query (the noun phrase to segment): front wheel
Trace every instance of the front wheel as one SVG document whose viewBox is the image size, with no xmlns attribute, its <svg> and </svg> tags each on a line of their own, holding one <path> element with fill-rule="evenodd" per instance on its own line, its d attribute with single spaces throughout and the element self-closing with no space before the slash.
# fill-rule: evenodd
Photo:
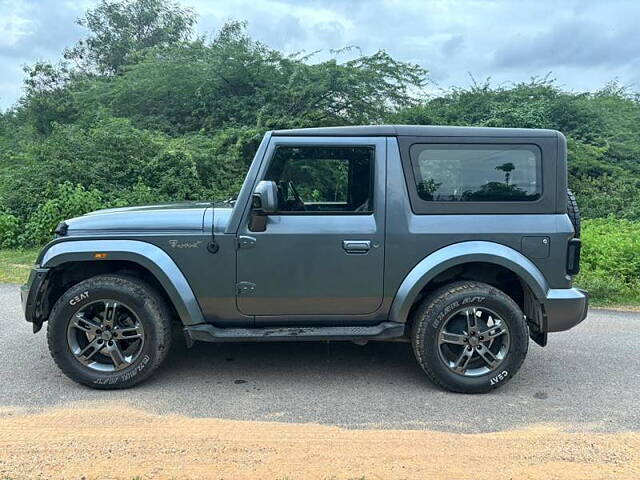
<svg viewBox="0 0 640 480">
<path fill-rule="evenodd" d="M 171 342 L 171 325 L 169 312 L 162 298 L 147 284 L 133 277 L 114 275 L 103 275 L 84 280 L 64 293 L 56 303 L 49 318 L 47 334 L 49 347 L 52 357 L 63 372 L 74 381 L 97 389 L 113 389 L 130 387 L 146 379 L 162 362 L 168 353 Z"/>
<path fill-rule="evenodd" d="M 441 288 L 425 299 L 415 313 L 413 321 L 412 343 L 415 355 L 421 367 L 433 382 L 451 391 L 463 393 L 484 393 L 500 386 L 516 374 L 525 359 L 528 347 L 528 328 L 522 311 L 512 299 L 501 291 L 487 284 L 469 281 L 454 283 Z"/>
</svg>

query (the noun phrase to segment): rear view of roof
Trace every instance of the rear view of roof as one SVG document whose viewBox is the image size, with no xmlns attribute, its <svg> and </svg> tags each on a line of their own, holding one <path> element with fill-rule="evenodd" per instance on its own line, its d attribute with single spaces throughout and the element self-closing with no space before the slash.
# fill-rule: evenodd
<svg viewBox="0 0 640 480">
<path fill-rule="evenodd" d="M 502 128 L 484 127 L 433 126 L 395 125 L 374 125 L 372 126 L 351 126 L 310 128 L 283 130 L 278 130 L 271 132 L 275 136 L 401 136 L 458 137 L 554 137 L 558 134 L 555 130 L 537 129 Z"/>
</svg>

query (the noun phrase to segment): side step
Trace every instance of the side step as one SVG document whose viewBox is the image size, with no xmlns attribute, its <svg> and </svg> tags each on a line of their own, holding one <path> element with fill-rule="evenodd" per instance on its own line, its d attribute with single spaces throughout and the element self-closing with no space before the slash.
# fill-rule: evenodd
<svg viewBox="0 0 640 480">
<path fill-rule="evenodd" d="M 222 328 L 209 324 L 201 324 L 185 327 L 184 331 L 188 347 L 192 346 L 194 341 L 221 342 L 266 341 L 301 341 L 360 340 L 387 339 L 400 337 L 404 334 L 405 324 L 393 322 L 384 322 L 373 326 L 339 326 L 317 327 L 277 327 L 255 328 Z"/>
</svg>

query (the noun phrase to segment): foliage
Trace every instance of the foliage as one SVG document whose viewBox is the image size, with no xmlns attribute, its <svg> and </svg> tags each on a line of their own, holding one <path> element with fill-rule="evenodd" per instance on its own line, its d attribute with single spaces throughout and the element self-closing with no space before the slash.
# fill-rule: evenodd
<svg viewBox="0 0 640 480">
<path fill-rule="evenodd" d="M 248 38 L 243 23 L 232 22 L 224 26 L 211 42 L 200 39 L 167 47 L 157 47 L 141 51 L 135 62 L 127 66 L 121 75 L 93 83 L 94 88 L 84 88 L 78 94 L 78 102 L 98 108 L 109 108 L 114 116 L 131 118 L 137 126 L 163 131 L 173 135 L 202 131 L 212 132 L 224 127 L 251 126 L 271 128 L 380 122 L 390 110 L 413 104 L 414 99 L 410 93 L 411 87 L 421 87 L 424 71 L 416 66 L 396 61 L 383 51 L 340 63 L 336 59 L 316 64 L 307 63 L 312 57 L 299 55 L 286 56 Z"/>
<path fill-rule="evenodd" d="M 65 58 L 75 61 L 77 65 L 87 70 L 91 69 L 105 75 L 116 74 L 131 61 L 131 57 L 144 49 L 159 46 L 166 46 L 188 40 L 192 35 L 192 28 L 196 22 L 192 10 L 180 8 L 177 4 L 159 0 L 138 0 L 131 2 L 105 0 L 94 9 L 88 10 L 84 17 L 78 20 L 78 24 L 88 29 L 91 33 L 86 39 L 81 41 L 73 47 L 65 51 Z"/>
<path fill-rule="evenodd" d="M 103 0 L 78 22 L 89 30 L 86 38 L 68 50 L 58 63 L 38 62 L 26 68 L 25 95 L 14 108 L 0 115 L 0 211 L 4 212 L 2 234 L 15 243 L 15 226 L 25 231 L 17 237 L 18 243 L 31 245 L 49 239 L 51 227 L 75 212 L 88 211 L 90 206 L 185 200 L 226 199 L 234 196 L 265 131 L 271 128 L 381 122 L 391 112 L 416 104 L 426 72 L 418 66 L 397 61 L 382 51 L 367 56 L 353 50 L 336 52 L 331 60 L 313 63 L 312 55 L 286 55 L 248 37 L 245 23 L 229 22 L 211 40 L 193 37 L 194 13 L 165 0 Z M 82 209 L 75 200 L 88 201 Z M 351 57 L 339 62 L 339 56 Z"/>
<path fill-rule="evenodd" d="M 588 176 L 575 178 L 572 183 L 575 191 L 579 192 L 579 204 L 582 216 L 586 218 L 592 218 L 605 217 L 609 215 L 630 220 L 640 220 L 640 179 L 629 175 L 616 176 L 605 174 L 597 177 Z"/>
<path fill-rule="evenodd" d="M 72 218 L 105 207 L 100 192 L 96 190 L 87 191 L 81 186 L 74 186 L 68 182 L 59 186 L 55 197 L 47 201 L 38 208 L 29 219 L 23 234 L 20 235 L 20 245 L 31 246 L 41 245 L 49 240 L 52 232 L 61 219 Z"/>
<path fill-rule="evenodd" d="M 469 125 L 498 127 L 549 128 L 558 130 L 567 135 L 570 184 L 586 217 L 592 218 L 612 214 L 632 219 L 640 219 L 640 212 L 637 201 L 640 196 L 640 96 L 613 83 L 594 93 L 577 94 L 563 91 L 550 78 L 533 79 L 529 82 L 509 86 L 491 87 L 490 83 L 474 84 L 470 89 L 455 89 L 441 96 L 429 99 L 417 106 L 406 108 L 389 116 L 391 122 L 414 124 Z"/>
<path fill-rule="evenodd" d="M 5 213 L 0 213 L 0 248 L 15 248 L 18 244 L 18 237 L 20 230 L 20 221 L 13 215 Z"/>
<path fill-rule="evenodd" d="M 629 304 L 631 299 L 637 299 L 640 286 L 640 232 L 640 222 L 632 222 L 609 217 L 583 221 L 582 229 L 582 238 L 583 244 L 582 251 L 581 272 L 577 278 L 577 283 L 582 287 L 588 290 L 591 296 L 598 304 Z"/>
<path fill-rule="evenodd" d="M 0 232 L 2 245 L 35 244 L 50 238 L 50 229 L 65 217 L 99 207 L 181 200 L 223 200 L 234 196 L 265 131 L 278 128 L 387 123 L 553 128 L 562 131 L 568 138 L 570 183 L 586 218 L 611 216 L 633 220 L 640 220 L 640 96 L 614 83 L 592 93 L 565 92 L 550 78 L 534 78 L 529 82 L 495 87 L 487 81 L 426 96 L 426 71 L 414 64 L 398 61 L 382 50 L 367 56 L 354 47 L 332 52 L 329 60 L 317 61 L 314 54 L 284 54 L 250 38 L 243 22 L 228 22 L 211 38 L 194 36 L 195 13 L 169 0 L 102 0 L 78 21 L 88 33 L 57 62 L 37 62 L 25 68 L 24 95 L 12 109 L 0 114 Z"/>
</svg>

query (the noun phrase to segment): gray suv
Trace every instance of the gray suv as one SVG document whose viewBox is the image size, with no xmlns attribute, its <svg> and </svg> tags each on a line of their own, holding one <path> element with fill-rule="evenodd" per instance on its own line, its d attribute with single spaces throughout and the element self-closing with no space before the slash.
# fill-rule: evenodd
<svg viewBox="0 0 640 480">
<path fill-rule="evenodd" d="M 570 329 L 587 317 L 587 294 L 572 287 L 572 276 L 578 272 L 580 251 L 578 210 L 567 188 L 566 139 L 559 131 L 545 130 L 415 126 L 364 126 L 271 131 L 262 140 L 236 200 L 215 206 L 210 203 L 161 205 L 103 210 L 62 222 L 56 230 L 56 238 L 43 249 L 22 293 L 24 312 L 36 333 L 48 319 L 48 343 L 53 358 L 64 373 L 77 382 L 97 388 L 123 388 L 141 382 L 160 366 L 172 344 L 171 323 L 180 323 L 187 342 L 328 341 L 410 340 L 420 367 L 435 384 L 456 392 L 488 392 L 515 376 L 526 356 L 529 338 L 544 347 L 548 333 Z"/>
</svg>

